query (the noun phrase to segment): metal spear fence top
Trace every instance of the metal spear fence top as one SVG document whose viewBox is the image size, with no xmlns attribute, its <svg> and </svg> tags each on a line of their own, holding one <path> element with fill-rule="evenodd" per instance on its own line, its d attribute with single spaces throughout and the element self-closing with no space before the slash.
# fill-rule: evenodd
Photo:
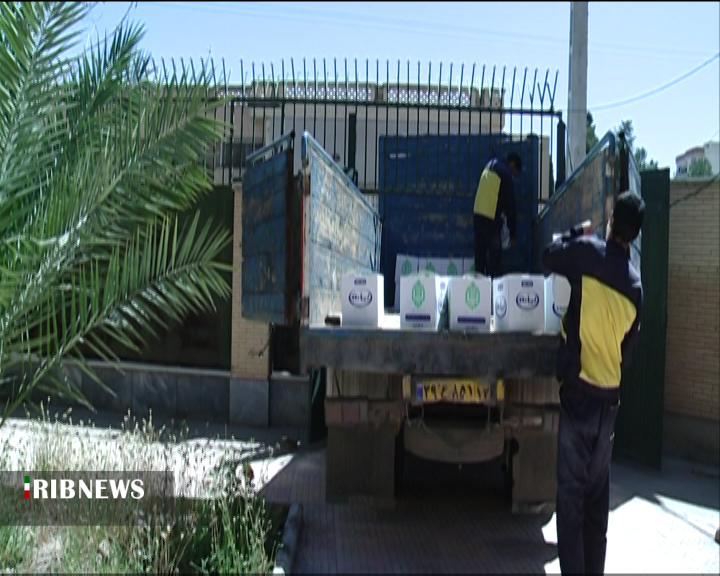
<svg viewBox="0 0 720 576">
<path fill-rule="evenodd" d="M 239 61 L 239 85 L 230 81 L 238 70 L 231 71 L 223 59 L 216 68 L 210 61 L 211 77 L 217 79 L 210 92 L 226 105 L 211 107 L 213 116 L 222 121 L 226 128 L 222 143 L 213 147 L 208 167 L 223 184 L 242 181 L 248 155 L 291 131 L 311 133 L 365 193 L 380 190 L 380 142 L 382 137 L 508 134 L 517 139 L 533 134 L 545 142 L 540 153 L 543 159 L 539 168 L 543 199 L 552 192 L 552 157 L 555 146 L 555 129 L 561 130 L 561 115 L 554 107 L 559 72 L 481 65 L 427 64 L 398 61 L 292 59 L 279 65 Z M 410 187 L 409 180 L 394 187 L 399 189 Z"/>
<path fill-rule="evenodd" d="M 382 104 L 457 108 L 525 110 L 550 114 L 557 113 L 554 106 L 559 72 L 555 71 L 503 66 L 438 64 L 404 61 L 363 61 L 334 58 L 281 62 L 280 66 L 239 62 L 240 84 L 233 83 L 224 59 L 220 70 L 212 69 L 217 81 L 218 97 L 233 97 L 236 101 L 331 102 L 358 104 Z"/>
</svg>

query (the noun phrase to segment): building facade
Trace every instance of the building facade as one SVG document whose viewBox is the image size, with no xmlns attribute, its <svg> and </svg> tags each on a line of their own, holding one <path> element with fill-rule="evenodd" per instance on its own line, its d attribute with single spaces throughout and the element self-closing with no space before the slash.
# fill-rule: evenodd
<svg viewBox="0 0 720 576">
<path fill-rule="evenodd" d="M 689 149 L 682 154 L 676 157 L 676 178 L 683 178 L 688 177 L 688 172 L 691 165 L 695 162 L 705 159 L 709 162 L 712 171 L 712 175 L 716 175 L 720 173 L 720 142 L 714 141 L 708 141 L 704 145 L 694 147 Z"/>
</svg>

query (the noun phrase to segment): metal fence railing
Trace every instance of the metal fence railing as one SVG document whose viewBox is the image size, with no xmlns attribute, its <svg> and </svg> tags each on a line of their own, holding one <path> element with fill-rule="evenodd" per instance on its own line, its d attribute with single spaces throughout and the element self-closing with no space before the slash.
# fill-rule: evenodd
<svg viewBox="0 0 720 576">
<path fill-rule="evenodd" d="M 539 157 L 540 200 L 549 198 L 558 182 L 564 180 L 564 123 L 555 106 L 558 72 L 503 67 L 439 65 L 406 62 L 333 60 L 280 63 L 279 67 L 239 63 L 240 84 L 232 84 L 224 67 L 218 95 L 231 99 L 213 111 L 214 116 L 224 122 L 226 129 L 224 140 L 214 147 L 208 164 L 218 185 L 228 185 L 242 181 L 248 155 L 291 132 L 309 132 L 364 192 L 378 192 L 378 140 L 383 136 L 457 135 L 505 134 L 520 140 L 532 134 L 540 138 Z"/>
</svg>

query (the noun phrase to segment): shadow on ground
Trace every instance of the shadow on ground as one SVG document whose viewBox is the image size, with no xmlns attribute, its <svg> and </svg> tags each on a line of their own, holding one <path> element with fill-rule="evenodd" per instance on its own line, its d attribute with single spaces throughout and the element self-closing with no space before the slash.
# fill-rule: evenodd
<svg viewBox="0 0 720 576">
<path fill-rule="evenodd" d="M 499 461 L 483 466 L 458 467 L 427 462 L 406 456 L 404 477 L 395 504 L 380 504 L 356 499 L 347 504 L 325 503 L 325 452 L 320 445 L 301 453 L 265 487 L 265 494 L 270 501 L 301 502 L 304 510 L 302 531 L 294 568 L 299 573 L 544 573 L 546 564 L 557 556 L 555 546 L 544 541 L 543 527 L 549 520 L 549 515 L 514 515 L 510 513 L 510 503 L 504 493 Z"/>
</svg>

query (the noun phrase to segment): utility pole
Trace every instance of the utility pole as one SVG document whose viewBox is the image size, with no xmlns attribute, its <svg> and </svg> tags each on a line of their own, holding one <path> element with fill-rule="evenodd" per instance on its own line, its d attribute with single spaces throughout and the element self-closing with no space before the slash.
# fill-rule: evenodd
<svg viewBox="0 0 720 576">
<path fill-rule="evenodd" d="M 586 156 L 587 108 L 588 41 L 588 2 L 571 2 L 570 19 L 569 53 L 568 103 L 567 126 L 567 151 L 566 164 L 569 175 L 578 168 Z"/>
</svg>

